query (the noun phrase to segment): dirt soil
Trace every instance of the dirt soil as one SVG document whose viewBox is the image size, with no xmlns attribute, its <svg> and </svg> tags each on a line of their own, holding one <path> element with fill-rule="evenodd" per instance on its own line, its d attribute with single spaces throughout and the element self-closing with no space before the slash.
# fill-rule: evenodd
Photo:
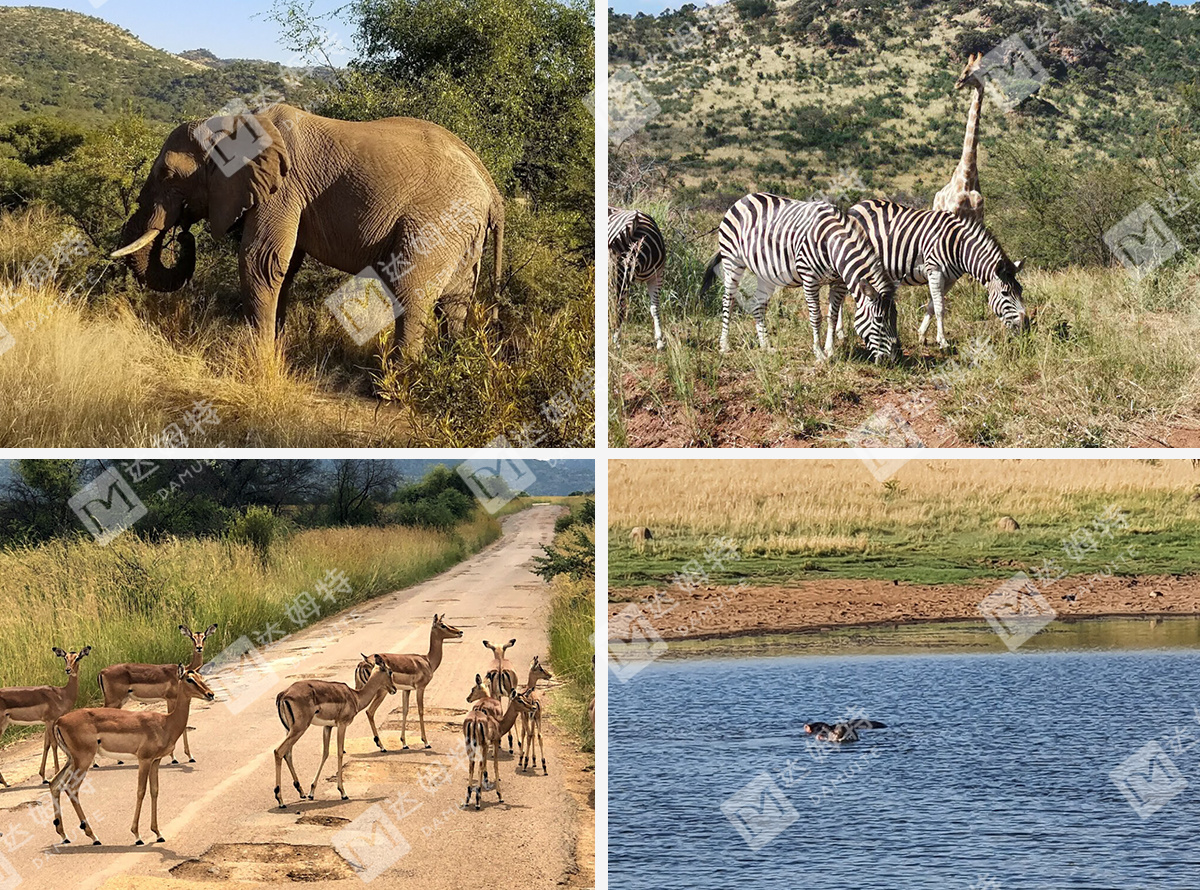
<svg viewBox="0 0 1200 890">
<path fill-rule="evenodd" d="M 689 591 L 670 589 L 661 603 L 653 602 L 655 588 L 643 587 L 611 591 L 611 596 L 624 601 L 608 603 L 610 619 L 628 607 L 630 600 L 643 603 L 647 620 L 664 640 L 705 639 L 735 636 L 820 630 L 838 627 L 901 624 L 942 620 L 981 619 L 979 604 L 1004 582 L 995 581 L 956 585 L 916 585 L 885 581 L 821 580 L 785 586 L 760 586 L 741 588 L 711 586 Z M 1136 577 L 1071 577 L 1034 585 L 1060 618 L 1200 614 L 1200 576 L 1157 575 Z"/>
<path fill-rule="evenodd" d="M 896 422 L 885 440 L 862 441 L 862 447 L 974 447 L 957 435 L 943 411 L 946 394 L 932 386 L 917 390 L 880 389 L 876 391 L 846 392 L 821 416 L 826 428 L 807 433 L 793 429 L 785 417 L 777 416 L 758 403 L 751 377 L 722 368 L 714 392 L 698 386 L 691 410 L 678 399 L 664 379 L 654 392 L 647 391 L 647 382 L 657 379 L 654 364 L 646 363 L 621 377 L 625 394 L 627 447 L 656 447 L 799 448 L 848 446 L 850 435 L 881 409 Z M 1147 424 L 1132 432 L 1128 447 L 1200 448 L 1200 428 Z"/>
</svg>

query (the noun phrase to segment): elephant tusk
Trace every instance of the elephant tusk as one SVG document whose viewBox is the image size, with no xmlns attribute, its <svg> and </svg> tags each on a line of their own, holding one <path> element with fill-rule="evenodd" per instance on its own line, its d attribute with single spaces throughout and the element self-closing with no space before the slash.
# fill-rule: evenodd
<svg viewBox="0 0 1200 890">
<path fill-rule="evenodd" d="M 161 233 L 162 229 L 158 229 L 152 228 L 137 240 L 127 246 L 115 251 L 109 255 L 111 259 L 119 259 L 138 252 L 153 242 L 157 236 Z"/>
</svg>

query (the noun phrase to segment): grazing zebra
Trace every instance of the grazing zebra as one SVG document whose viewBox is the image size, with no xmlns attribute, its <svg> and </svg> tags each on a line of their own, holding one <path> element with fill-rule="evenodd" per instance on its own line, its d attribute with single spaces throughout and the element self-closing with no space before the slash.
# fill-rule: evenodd
<svg viewBox="0 0 1200 890">
<path fill-rule="evenodd" d="M 893 287 L 869 244 L 836 207 L 823 201 L 804 202 L 763 193 L 744 196 L 728 210 L 719 228 L 719 250 L 708 266 L 701 291 L 702 297 L 716 277 L 716 267 L 722 264 L 724 277 L 720 351 L 728 352 L 728 332 L 732 302 L 743 274 L 749 269 L 759 281 L 753 312 L 760 346 L 768 348 L 765 318 L 768 301 L 778 287 L 803 287 L 813 333 L 813 350 L 819 362 L 833 354 L 833 328 L 830 324 L 824 352 L 820 344 L 820 286 L 829 283 L 831 307 L 835 299 L 839 306 L 848 286 L 855 295 L 855 330 L 861 335 L 875 361 L 901 357 Z"/>
<path fill-rule="evenodd" d="M 627 313 L 627 290 L 636 282 L 647 283 L 656 349 L 663 350 L 664 343 L 659 314 L 658 294 L 662 283 L 666 256 L 664 239 L 655 221 L 648 215 L 639 211 L 618 209 L 610 206 L 608 210 L 608 247 L 610 256 L 617 268 L 616 307 L 615 329 L 613 333 L 614 346 L 619 342 L 619 334 Z"/>
<path fill-rule="evenodd" d="M 1013 331 L 1025 330 L 1029 322 L 1021 299 L 1022 288 L 1016 277 L 1024 261 L 1012 262 L 993 235 L 981 223 L 944 212 L 915 209 L 888 201 L 872 199 L 853 205 L 848 212 L 849 217 L 864 231 L 881 260 L 888 277 L 898 284 L 913 285 L 927 284 L 931 295 L 919 331 L 923 343 L 931 320 L 936 317 L 937 344 L 944 348 L 949 345 L 945 338 L 943 324 L 945 296 L 960 277 L 970 275 L 987 288 L 989 308 Z M 841 318 L 832 304 L 835 297 L 831 290 L 831 317 Z"/>
</svg>

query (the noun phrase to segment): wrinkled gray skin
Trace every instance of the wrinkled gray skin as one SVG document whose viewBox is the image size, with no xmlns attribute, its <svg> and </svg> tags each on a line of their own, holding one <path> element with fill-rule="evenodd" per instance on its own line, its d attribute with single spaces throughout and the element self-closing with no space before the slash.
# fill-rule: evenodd
<svg viewBox="0 0 1200 890">
<path fill-rule="evenodd" d="M 449 333 L 459 333 L 477 283 L 486 234 L 493 233 L 495 283 L 500 281 L 504 219 L 503 201 L 483 163 L 459 138 L 433 123 L 407 118 L 354 122 L 326 119 L 280 103 L 253 116 L 228 116 L 183 124 L 168 136 L 139 196 L 137 209 L 121 231 L 124 248 L 113 254 L 126 260 L 138 280 L 158 292 L 176 292 L 193 276 L 196 258 L 191 226 L 206 219 L 216 239 L 231 233 L 240 240 L 240 282 L 247 313 L 264 341 L 271 342 L 282 329 L 290 285 L 306 256 L 351 275 L 372 267 L 391 288 L 404 310 L 396 321 L 396 340 L 408 357 L 420 355 L 426 332 L 435 327 L 435 306 L 446 314 Z M 169 234 L 178 226 L 179 255 L 174 267 L 165 266 L 161 255 Z M 227 158 L 252 158 L 237 170 Z M 386 268 L 396 254 L 404 260 Z"/>
</svg>

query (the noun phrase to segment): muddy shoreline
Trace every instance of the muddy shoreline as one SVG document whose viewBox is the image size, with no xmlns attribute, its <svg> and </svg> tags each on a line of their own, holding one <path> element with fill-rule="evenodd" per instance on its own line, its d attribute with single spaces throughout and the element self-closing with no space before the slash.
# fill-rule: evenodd
<svg viewBox="0 0 1200 890">
<path fill-rule="evenodd" d="M 713 640 L 774 634 L 817 633 L 844 628 L 880 628 L 984 620 L 979 605 L 1005 582 L 996 580 L 956 585 L 910 585 L 888 581 L 859 581 L 840 579 L 798 582 L 784 586 L 710 586 L 689 590 L 643 586 L 610 590 L 609 622 L 632 604 L 640 606 L 644 619 L 665 642 Z M 1068 576 L 1059 580 L 1033 584 L 1060 621 L 1100 618 L 1147 617 L 1183 617 L 1200 615 L 1200 576 L 1150 575 L 1123 577 Z"/>
</svg>

